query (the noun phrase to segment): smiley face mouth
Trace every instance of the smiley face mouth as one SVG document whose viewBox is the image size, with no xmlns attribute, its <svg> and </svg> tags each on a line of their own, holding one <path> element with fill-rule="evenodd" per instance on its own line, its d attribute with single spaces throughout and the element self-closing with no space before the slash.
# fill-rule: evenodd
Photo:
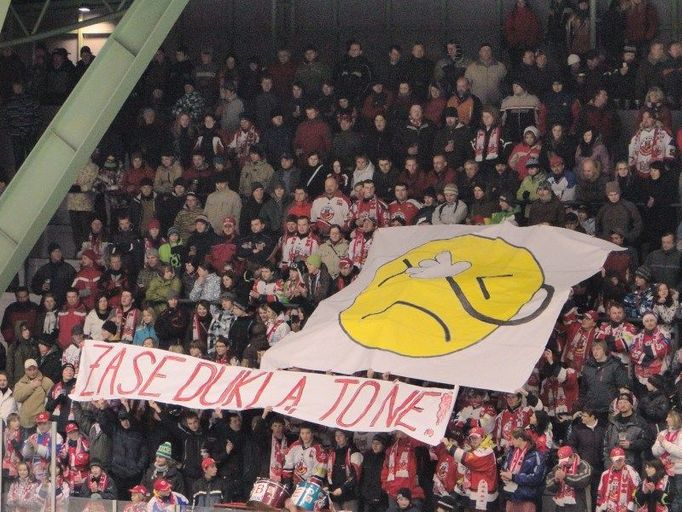
<svg viewBox="0 0 682 512">
<path fill-rule="evenodd" d="M 437 314 L 417 304 L 400 300 L 391 304 L 385 308 L 379 311 L 367 314 L 361 317 L 361 321 L 370 317 L 385 314 L 392 308 L 396 306 L 401 306 L 414 309 L 428 316 L 436 322 L 443 331 L 443 337 L 445 342 L 450 342 L 452 338 L 451 337 L 450 329 L 444 320 Z"/>
</svg>

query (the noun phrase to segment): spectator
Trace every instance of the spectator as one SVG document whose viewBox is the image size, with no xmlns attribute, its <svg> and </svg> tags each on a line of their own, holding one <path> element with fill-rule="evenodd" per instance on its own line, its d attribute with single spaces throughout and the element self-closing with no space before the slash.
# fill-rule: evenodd
<svg viewBox="0 0 682 512">
<path fill-rule="evenodd" d="M 54 382 L 41 374 L 38 368 L 38 364 L 35 359 L 27 359 L 24 363 L 25 374 L 15 383 L 14 392 L 15 399 L 19 405 L 19 414 L 21 425 L 23 432 L 30 432 L 36 425 L 41 420 L 46 423 L 49 421 L 49 413 L 45 412 L 45 404 L 48 393 Z M 36 448 L 32 443 L 31 447 Z"/>
<path fill-rule="evenodd" d="M 663 87 L 663 71 L 665 64 L 665 47 L 663 43 L 654 40 L 648 47 L 648 53 L 646 59 L 641 62 L 636 77 L 635 88 L 636 98 L 643 99 L 648 90 L 654 86 Z M 647 49 L 646 43 L 642 49 Z"/>
<path fill-rule="evenodd" d="M 570 446 L 563 446 L 557 452 L 558 463 L 548 474 L 546 478 L 546 490 L 554 493 L 553 500 L 560 510 L 571 509 L 577 512 L 587 512 L 590 501 L 589 487 L 592 476 L 592 466 L 577 455 Z"/>
<path fill-rule="evenodd" d="M 590 205 L 600 203 L 605 195 L 606 191 L 606 184 L 608 180 L 607 175 L 602 170 L 599 163 L 593 159 L 589 158 L 581 162 L 578 178 L 576 193 L 576 199 L 581 202 Z"/>
<path fill-rule="evenodd" d="M 598 495 L 596 502 L 597 506 L 596 510 L 600 512 L 606 510 L 617 508 L 634 508 L 634 498 L 635 490 L 641 481 L 636 471 L 631 465 L 626 463 L 626 455 L 622 447 L 616 447 L 610 450 L 610 460 L 609 469 L 603 472 L 599 481 Z M 607 491 L 612 488 L 611 492 Z"/>
<path fill-rule="evenodd" d="M 30 300 L 29 291 L 26 287 L 18 287 L 15 292 L 15 302 L 9 304 L 4 311 L 2 321 L 0 325 L 0 333 L 9 346 L 16 340 L 17 328 L 21 322 L 25 322 L 31 332 L 34 330 L 36 324 L 39 311 L 39 306 Z"/>
<path fill-rule="evenodd" d="M 660 122 L 655 119 L 654 114 L 651 110 L 645 110 L 642 116 L 642 120 L 639 129 L 631 139 L 629 147 L 629 164 L 638 174 L 642 178 L 648 178 L 650 173 L 650 165 L 655 162 L 671 161 L 675 156 L 675 146 L 672 138 Z"/>
<path fill-rule="evenodd" d="M 458 198 L 459 191 L 457 186 L 453 184 L 449 184 L 444 187 L 443 193 L 445 198 L 445 202 L 435 208 L 431 220 L 432 224 L 462 224 L 468 215 L 468 208 L 466 204 Z"/>
<path fill-rule="evenodd" d="M 636 243 L 643 230 L 643 223 L 637 207 L 629 201 L 621 198 L 621 191 L 618 182 L 612 181 L 606 183 L 605 189 L 608 202 L 601 207 L 596 217 L 596 226 L 598 237 L 607 238 L 612 231 L 617 230 L 624 233 L 625 240 L 631 244 Z"/>
<path fill-rule="evenodd" d="M 6 354 L 7 360 L 6 368 L 10 385 L 13 387 L 24 375 L 25 361 L 30 360 L 37 359 L 39 355 L 37 343 L 33 337 L 31 331 L 26 322 L 21 322 L 17 325 L 15 341 L 8 347 Z"/>
<path fill-rule="evenodd" d="M 498 104 L 501 99 L 501 84 L 507 73 L 506 66 L 493 58 L 492 47 L 489 43 L 485 43 L 480 46 L 478 54 L 479 58 L 468 66 L 465 73 L 465 77 L 470 81 L 472 93 L 481 100 L 483 105 Z"/>
</svg>

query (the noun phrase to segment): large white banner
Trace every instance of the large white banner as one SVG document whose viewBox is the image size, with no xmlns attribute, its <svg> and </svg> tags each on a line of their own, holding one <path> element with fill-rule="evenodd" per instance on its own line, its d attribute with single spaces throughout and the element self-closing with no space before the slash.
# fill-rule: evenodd
<svg viewBox="0 0 682 512">
<path fill-rule="evenodd" d="M 123 398 L 155 401 L 198 409 L 216 409 L 241 410 L 271 406 L 276 412 L 327 426 L 365 432 L 387 432 L 399 430 L 418 440 L 434 445 L 442 439 L 454 405 L 457 390 L 415 386 L 403 383 L 362 378 L 287 371 L 267 371 L 219 364 L 181 354 L 129 345 L 86 340 L 81 355 L 78 380 L 71 398 L 80 401 Z"/>
<path fill-rule="evenodd" d="M 357 279 L 349 286 L 320 304 L 302 331 L 289 335 L 265 353 L 261 366 L 268 369 L 293 367 L 351 374 L 366 369 L 431 381 L 504 391 L 514 391 L 524 384 L 541 354 L 571 287 L 596 273 L 610 252 L 619 248 L 605 241 L 563 229 L 544 226 L 520 228 L 507 224 L 490 226 L 418 226 L 381 229 L 377 231 L 366 263 Z"/>
</svg>

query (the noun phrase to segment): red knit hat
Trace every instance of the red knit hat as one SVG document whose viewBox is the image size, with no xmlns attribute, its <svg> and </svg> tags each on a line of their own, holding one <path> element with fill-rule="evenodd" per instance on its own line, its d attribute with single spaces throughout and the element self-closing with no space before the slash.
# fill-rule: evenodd
<svg viewBox="0 0 682 512">
<path fill-rule="evenodd" d="M 167 480 L 163 479 L 159 479 L 154 482 L 154 490 L 158 492 L 167 492 L 172 490 L 172 486 L 171 485 Z"/>
</svg>

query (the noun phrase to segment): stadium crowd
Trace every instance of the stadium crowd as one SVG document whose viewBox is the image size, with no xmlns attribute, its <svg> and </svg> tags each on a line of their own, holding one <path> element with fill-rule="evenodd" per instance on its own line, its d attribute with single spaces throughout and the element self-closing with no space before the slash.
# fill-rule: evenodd
<svg viewBox="0 0 682 512">
<path fill-rule="evenodd" d="M 217 63 L 210 48 L 203 48 L 196 62 L 182 45 L 170 57 L 161 47 L 110 130 L 69 191 L 67 202 L 80 269 L 69 265 L 58 242 L 49 243 L 49 258 L 4 313 L 0 329 L 8 348 L 0 348 L 0 418 L 5 424 L 2 466 L 8 511 L 45 510 L 52 491 L 62 507 L 70 497 L 134 500 L 130 510 L 156 510 L 187 502 L 199 506 L 247 500 L 257 477 L 292 486 L 313 478 L 323 478 L 336 509 L 368 512 L 490 510 L 532 512 L 536 510 L 682 512 L 682 354 L 676 350 L 681 261 L 676 210 L 682 130 L 673 131 L 672 113 L 682 101 L 682 42 L 655 40 L 659 14 L 646 0 L 613 1 L 598 51 L 589 48 L 588 1 L 551 0 L 546 30 L 525 0 L 520 0 L 504 22 L 505 65 L 489 43 L 480 46 L 476 60 L 466 61 L 459 41 L 446 41 L 442 58 L 432 62 L 419 41 L 406 50 L 393 44 L 382 62 L 369 62 L 359 41 L 352 40 L 335 66 L 326 66 L 315 46 L 306 47 L 298 63 L 289 48 L 281 48 L 272 62 L 227 54 Z M 507 222 L 521 226 L 548 224 L 607 239 L 626 249 L 612 252 L 600 273 L 576 286 L 525 388 L 509 395 L 474 389 L 462 389 L 445 439 L 437 447 L 424 446 L 399 432 L 388 435 L 331 431 L 266 411 L 195 411 L 140 401 L 71 402 L 83 340 L 88 338 L 182 352 L 227 365 L 258 366 L 263 353 L 290 332 L 300 330 L 318 303 L 351 283 L 362 268 L 377 228 L 409 225 L 492 224 Z M 25 66 L 10 48 L 0 57 L 0 118 L 12 139 L 16 166 L 22 163 L 40 131 L 40 108 L 60 105 L 95 57 L 86 46 L 75 66 L 64 49 L 37 47 L 33 63 Z M 57 423 L 58 489 L 49 487 L 51 423 Z M 637 130 L 623 135 L 618 110 L 637 110 Z M 41 296 L 40 305 L 31 301 L 30 292 Z"/>
</svg>

